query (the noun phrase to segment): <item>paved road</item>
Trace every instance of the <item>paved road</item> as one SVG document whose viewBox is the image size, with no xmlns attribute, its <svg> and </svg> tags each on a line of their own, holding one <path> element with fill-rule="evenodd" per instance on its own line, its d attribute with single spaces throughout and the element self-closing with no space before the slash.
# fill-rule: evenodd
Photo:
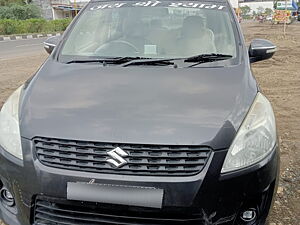
<svg viewBox="0 0 300 225">
<path fill-rule="evenodd" d="M 12 58 L 16 58 L 20 56 L 24 56 L 29 55 L 38 54 L 45 50 L 43 48 L 43 42 L 48 38 L 40 38 L 38 39 L 28 39 L 22 40 L 8 41 L 4 41 L 0 42 L 0 60 Z"/>
</svg>

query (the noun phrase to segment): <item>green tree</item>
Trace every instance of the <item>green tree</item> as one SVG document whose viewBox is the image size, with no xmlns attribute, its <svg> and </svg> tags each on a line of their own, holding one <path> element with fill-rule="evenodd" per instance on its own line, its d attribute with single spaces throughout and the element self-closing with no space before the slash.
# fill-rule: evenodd
<svg viewBox="0 0 300 225">
<path fill-rule="evenodd" d="M 0 20 L 0 35 L 22 34 L 35 33 L 43 33 L 56 32 L 60 32 L 64 31 L 71 21 L 70 17 L 69 19 L 52 20 L 48 21 L 44 19 L 40 18 L 33 18 L 35 19 L 22 20 L 4 19 Z"/>
<path fill-rule="evenodd" d="M 25 3 L 25 1 L 23 0 L 0 0 L 0 6 L 8 6 L 12 4 L 24 5 Z"/>
<path fill-rule="evenodd" d="M 241 11 L 241 13 L 243 17 L 249 15 L 251 11 L 251 8 L 249 6 L 245 5 L 245 6 L 240 7 Z"/>
<path fill-rule="evenodd" d="M 278 0 L 274 0 L 273 3 L 273 7 L 276 11 L 277 7 L 277 4 Z"/>
<path fill-rule="evenodd" d="M 257 8 L 257 14 L 259 15 L 263 14 L 264 10 L 265 9 L 261 6 Z"/>
<path fill-rule="evenodd" d="M 0 19 L 6 19 L 13 18 L 14 16 L 14 15 L 11 9 L 10 8 L 5 6 L 6 7 L 0 7 Z"/>
<path fill-rule="evenodd" d="M 264 13 L 268 16 L 272 15 L 273 14 L 273 10 L 270 8 L 266 8 Z"/>
<path fill-rule="evenodd" d="M 25 5 L 12 4 L 9 6 L 4 6 L 0 7 L 0 19 L 9 19 L 20 20 L 24 20 L 32 18 L 40 18 L 41 16 L 41 11 L 39 7 L 35 5 L 31 4 Z"/>
</svg>

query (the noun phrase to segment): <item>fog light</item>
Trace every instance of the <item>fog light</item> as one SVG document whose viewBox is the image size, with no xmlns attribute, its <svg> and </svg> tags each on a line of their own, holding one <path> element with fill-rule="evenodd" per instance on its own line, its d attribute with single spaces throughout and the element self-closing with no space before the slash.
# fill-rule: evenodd
<svg viewBox="0 0 300 225">
<path fill-rule="evenodd" d="M 14 207 L 15 201 L 12 194 L 11 193 L 8 189 L 4 188 L 1 191 L 1 196 L 2 200 L 6 205 L 12 207 L 13 205 Z"/>
<path fill-rule="evenodd" d="M 247 210 L 243 212 L 242 211 L 241 218 L 243 221 L 248 222 L 253 221 L 256 217 L 256 213 L 255 209 L 249 209 Z"/>
</svg>

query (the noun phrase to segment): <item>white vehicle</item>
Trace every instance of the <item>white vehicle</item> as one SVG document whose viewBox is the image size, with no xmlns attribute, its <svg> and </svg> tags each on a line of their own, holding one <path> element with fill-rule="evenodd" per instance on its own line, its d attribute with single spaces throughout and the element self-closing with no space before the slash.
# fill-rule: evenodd
<svg viewBox="0 0 300 225">
<path fill-rule="evenodd" d="M 272 21 L 273 20 L 273 16 L 271 15 L 266 17 L 266 21 Z"/>
</svg>

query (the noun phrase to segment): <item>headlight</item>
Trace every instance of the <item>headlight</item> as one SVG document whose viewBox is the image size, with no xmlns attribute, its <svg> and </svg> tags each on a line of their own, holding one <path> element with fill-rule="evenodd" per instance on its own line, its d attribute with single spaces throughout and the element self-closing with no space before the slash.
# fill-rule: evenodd
<svg viewBox="0 0 300 225">
<path fill-rule="evenodd" d="M 260 93 L 258 93 L 249 111 L 227 153 L 222 169 L 222 173 L 228 172 L 239 169 L 247 167 L 260 161 L 270 153 L 274 147 L 276 142 L 276 127 L 274 114 L 270 102 Z"/>
<path fill-rule="evenodd" d="M 0 112 L 0 144 L 4 149 L 5 150 L 16 157 L 20 159 L 23 159 L 21 144 L 21 141 L 19 125 L 19 101 L 21 93 L 23 86 L 19 88 L 11 95 L 3 106 Z"/>
</svg>

